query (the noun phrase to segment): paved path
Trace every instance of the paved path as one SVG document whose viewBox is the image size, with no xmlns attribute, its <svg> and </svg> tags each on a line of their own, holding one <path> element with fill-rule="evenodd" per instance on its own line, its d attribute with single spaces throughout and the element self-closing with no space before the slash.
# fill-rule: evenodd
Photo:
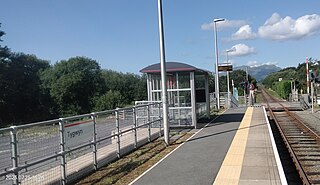
<svg viewBox="0 0 320 185">
<path fill-rule="evenodd" d="M 201 185 L 201 184 L 205 185 L 212 184 L 218 172 L 228 150 L 235 134 L 244 115 L 246 108 L 240 108 L 236 109 L 229 109 L 212 123 L 211 123 L 173 153 L 152 169 L 132 184 L 139 185 L 162 185 L 166 184 L 175 185 L 195 185 L 193 184 Z"/>
<path fill-rule="evenodd" d="M 266 120 L 263 108 L 259 107 L 249 107 L 246 112 L 244 117 L 234 138 L 217 176 L 214 182 L 214 185 L 261 185 L 280 185 L 281 183 L 286 184 L 285 180 L 281 182 L 279 171 L 283 173 L 281 166 L 280 158 L 274 157 L 278 155 L 277 150 L 273 147 L 272 142 L 273 136 L 271 136 L 268 127 L 269 125 Z"/>
</svg>

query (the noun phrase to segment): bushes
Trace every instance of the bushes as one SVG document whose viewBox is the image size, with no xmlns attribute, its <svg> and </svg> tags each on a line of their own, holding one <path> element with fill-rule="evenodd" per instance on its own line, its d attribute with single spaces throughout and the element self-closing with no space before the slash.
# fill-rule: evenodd
<svg viewBox="0 0 320 185">
<path fill-rule="evenodd" d="M 291 92 L 291 82 L 286 80 L 282 80 L 282 81 L 274 83 L 272 89 L 274 89 L 277 94 L 282 98 L 284 99 L 288 99 L 289 95 Z"/>
</svg>

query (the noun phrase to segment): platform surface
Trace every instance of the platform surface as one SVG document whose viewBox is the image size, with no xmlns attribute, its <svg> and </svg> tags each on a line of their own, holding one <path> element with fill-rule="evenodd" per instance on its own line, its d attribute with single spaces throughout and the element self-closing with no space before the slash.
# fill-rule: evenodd
<svg viewBox="0 0 320 185">
<path fill-rule="evenodd" d="M 144 174 L 131 183 L 137 185 L 161 185 L 165 184 L 176 185 L 201 184 L 205 185 L 218 184 L 238 184 L 242 185 L 246 184 L 281 184 L 279 172 L 279 168 L 276 162 L 276 158 L 268 128 L 268 124 L 262 107 L 242 107 L 228 110 L 193 136 L 190 140 L 181 146 L 162 161 L 153 167 Z"/>
<path fill-rule="evenodd" d="M 233 184 L 248 185 L 274 185 L 281 184 L 280 174 L 276 160 L 277 151 L 275 154 L 272 144 L 267 121 L 262 107 L 249 107 L 246 112 L 227 154 L 215 179 L 214 185 L 228 184 L 233 185 Z"/>
</svg>

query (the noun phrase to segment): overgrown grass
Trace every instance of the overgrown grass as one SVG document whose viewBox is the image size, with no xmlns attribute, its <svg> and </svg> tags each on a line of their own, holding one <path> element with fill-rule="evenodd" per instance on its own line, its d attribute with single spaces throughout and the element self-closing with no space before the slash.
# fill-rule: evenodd
<svg viewBox="0 0 320 185">
<path fill-rule="evenodd" d="M 175 134 L 180 134 L 180 137 L 169 146 L 167 148 L 164 143 L 162 138 L 141 147 L 135 151 L 112 163 L 100 169 L 96 172 L 80 181 L 76 184 L 81 185 L 85 184 L 96 185 L 123 184 L 128 184 L 148 169 L 183 142 L 193 134 L 184 132 L 179 132 Z"/>
<path fill-rule="evenodd" d="M 282 99 L 276 92 L 269 88 L 270 89 L 266 89 L 271 96 L 277 98 L 278 99 Z"/>
<path fill-rule="evenodd" d="M 261 91 L 257 91 L 257 93 L 255 95 L 256 99 L 256 103 L 263 103 L 264 101 L 263 97 L 262 96 Z"/>
</svg>

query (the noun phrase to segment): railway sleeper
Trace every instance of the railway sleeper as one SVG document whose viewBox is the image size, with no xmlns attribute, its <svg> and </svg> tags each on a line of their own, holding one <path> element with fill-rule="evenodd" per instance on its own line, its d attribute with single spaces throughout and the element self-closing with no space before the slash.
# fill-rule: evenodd
<svg viewBox="0 0 320 185">
<path fill-rule="evenodd" d="M 320 175 L 320 169 L 318 165 L 313 165 L 315 166 L 304 166 L 304 171 L 307 173 L 305 174 L 312 175 Z"/>
<path fill-rule="evenodd" d="M 318 166 L 319 170 L 320 168 L 320 161 L 300 161 L 302 165 L 306 167 L 313 166 Z"/>
<path fill-rule="evenodd" d="M 303 132 L 301 129 L 297 128 L 297 127 L 293 129 L 294 128 L 288 128 L 282 127 L 283 131 L 289 134 L 290 133 L 297 134 L 301 134 L 302 136 Z"/>
<path fill-rule="evenodd" d="M 299 135 L 289 135 L 285 137 L 290 138 L 303 138 L 301 139 L 305 138 L 303 139 L 308 139 L 311 137 L 307 135 L 304 135 L 300 133 Z"/>
<path fill-rule="evenodd" d="M 309 144 L 301 143 L 303 144 L 298 143 L 294 143 L 290 145 L 294 148 L 300 148 L 305 147 L 309 148 L 313 147 L 314 148 L 318 148 L 318 146 L 315 142 L 315 144 Z"/>
<path fill-rule="evenodd" d="M 294 134 L 294 135 L 298 134 L 302 134 L 301 133 L 302 130 L 296 126 L 294 125 L 280 125 L 281 128 L 283 132 L 290 134 Z"/>
<path fill-rule="evenodd" d="M 283 130 L 285 134 L 286 132 L 286 135 L 293 136 L 301 136 L 305 135 L 304 132 L 300 131 L 302 130 L 294 131 Z M 306 136 L 308 136 L 307 134 Z"/>
<path fill-rule="evenodd" d="M 295 148 L 294 151 L 299 152 L 320 152 L 320 149 L 318 148 Z"/>
<path fill-rule="evenodd" d="M 309 182 L 314 185 L 319 184 L 320 184 L 320 175 L 310 175 L 309 177 L 308 175 Z"/>
<path fill-rule="evenodd" d="M 302 157 L 318 157 L 320 160 L 320 154 L 312 153 L 296 153 L 296 154 L 299 158 Z"/>
<path fill-rule="evenodd" d="M 318 141 L 316 139 L 310 138 L 287 138 L 289 142 L 290 141 L 295 142 L 295 141 L 300 142 L 304 142 L 315 143 Z"/>
<path fill-rule="evenodd" d="M 289 141 L 291 145 L 294 145 L 301 144 L 299 145 L 303 144 L 307 144 L 316 146 L 318 144 L 315 142 L 310 142 L 296 141 Z"/>
<path fill-rule="evenodd" d="M 296 137 L 289 137 L 291 138 L 286 137 L 290 140 L 294 140 L 295 138 L 295 140 L 306 141 L 316 141 L 316 139 L 308 137 L 309 136 L 306 136 L 302 137 L 298 136 Z"/>
<path fill-rule="evenodd" d="M 299 158 L 299 161 L 319 161 L 320 159 L 320 157 L 314 157 L 314 158 L 307 156 Z"/>
<path fill-rule="evenodd" d="M 293 137 L 290 138 L 286 137 L 289 143 L 290 142 L 300 141 L 311 142 L 315 142 L 317 141 L 313 139 L 309 140 L 308 140 L 304 138 L 291 138 Z"/>
</svg>

